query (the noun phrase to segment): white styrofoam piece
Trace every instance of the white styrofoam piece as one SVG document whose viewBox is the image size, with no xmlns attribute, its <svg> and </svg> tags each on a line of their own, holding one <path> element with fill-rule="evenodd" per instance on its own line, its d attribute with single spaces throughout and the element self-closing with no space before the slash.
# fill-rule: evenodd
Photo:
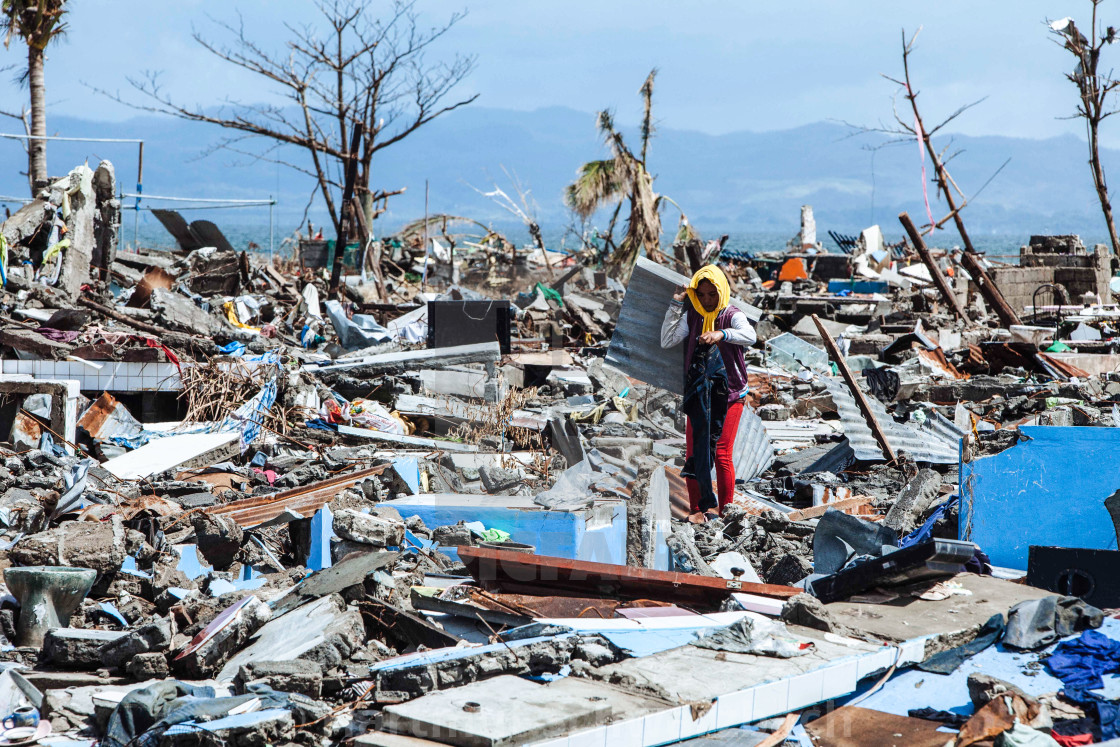
<svg viewBox="0 0 1120 747">
<path fill-rule="evenodd" d="M 149 476 L 175 467 L 205 453 L 240 440 L 240 432 L 230 433 L 196 433 L 182 434 L 156 439 L 135 450 L 105 462 L 101 465 L 119 479 L 135 479 Z"/>
</svg>

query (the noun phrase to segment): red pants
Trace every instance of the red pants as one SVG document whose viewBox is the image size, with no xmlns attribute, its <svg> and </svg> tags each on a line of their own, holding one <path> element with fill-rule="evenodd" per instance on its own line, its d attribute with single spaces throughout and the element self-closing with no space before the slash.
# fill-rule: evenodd
<svg viewBox="0 0 1120 747">
<path fill-rule="evenodd" d="M 721 434 L 717 444 L 714 461 L 716 474 L 718 500 L 720 510 L 733 501 L 735 489 L 735 471 L 733 459 L 733 448 L 745 401 L 740 399 L 728 407 Z M 695 479 L 686 478 L 691 513 L 700 512 L 699 504 L 700 496 L 699 485 Z M 691 457 L 693 450 L 693 440 L 691 422 L 686 424 L 686 457 Z"/>
</svg>

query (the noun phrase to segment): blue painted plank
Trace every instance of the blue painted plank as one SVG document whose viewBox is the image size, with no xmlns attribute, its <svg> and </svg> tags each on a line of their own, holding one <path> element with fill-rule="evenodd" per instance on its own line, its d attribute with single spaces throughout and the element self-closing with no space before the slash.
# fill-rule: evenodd
<svg viewBox="0 0 1120 747">
<path fill-rule="evenodd" d="M 328 506 L 324 505 L 311 519 L 311 545 L 306 568 L 313 571 L 321 570 L 332 566 L 330 539 L 334 536 L 333 527 L 333 513 Z"/>
</svg>

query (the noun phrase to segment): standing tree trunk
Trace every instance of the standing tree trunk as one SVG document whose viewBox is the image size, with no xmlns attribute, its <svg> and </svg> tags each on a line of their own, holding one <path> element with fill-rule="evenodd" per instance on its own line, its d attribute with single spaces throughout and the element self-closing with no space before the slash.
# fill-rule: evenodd
<svg viewBox="0 0 1120 747">
<path fill-rule="evenodd" d="M 33 44 L 28 44 L 28 77 L 30 92 L 30 104 L 31 134 L 34 139 L 30 140 L 28 149 L 29 157 L 29 179 L 33 198 L 40 189 L 46 186 L 48 179 L 47 173 L 46 152 L 47 142 L 43 138 L 47 136 L 44 69 L 45 51 Z"/>
<path fill-rule="evenodd" d="M 1087 121 L 1087 125 L 1090 155 L 1090 163 L 1096 190 L 1109 231 L 1112 249 L 1115 256 L 1120 256 L 1120 241 L 1114 220 L 1104 173 L 1099 154 L 1098 119 L 1090 117 Z"/>
<path fill-rule="evenodd" d="M 1120 86 L 1120 80 L 1113 78 L 1111 70 L 1104 73 L 1099 72 L 1099 64 L 1104 46 L 1117 42 L 1117 29 L 1111 25 L 1102 31 L 1098 25 L 1098 7 L 1104 0 L 1092 0 L 1092 14 L 1087 38 L 1078 28 L 1072 18 L 1065 18 L 1048 24 L 1050 30 L 1057 38 L 1059 43 L 1078 60 L 1072 73 L 1066 73 L 1066 78 L 1077 86 L 1080 102 L 1076 114 L 1085 119 L 1089 148 L 1089 162 L 1094 183 L 1107 225 L 1114 255 L 1120 255 L 1120 243 L 1114 221 L 1103 167 L 1099 154 L 1099 124 L 1117 112 L 1108 105 L 1109 94 Z"/>
</svg>

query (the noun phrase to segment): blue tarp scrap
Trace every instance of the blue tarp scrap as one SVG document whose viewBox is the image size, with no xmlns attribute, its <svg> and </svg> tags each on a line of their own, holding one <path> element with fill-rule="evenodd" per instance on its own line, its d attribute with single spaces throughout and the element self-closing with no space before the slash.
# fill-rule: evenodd
<svg viewBox="0 0 1120 747">
<path fill-rule="evenodd" d="M 246 345 L 244 343 L 235 340 L 230 342 L 223 346 L 218 347 L 218 351 L 224 355 L 235 357 L 243 356 L 247 349 Z"/>
<path fill-rule="evenodd" d="M 927 540 L 931 538 L 934 525 L 953 507 L 958 505 L 960 500 L 959 495 L 955 495 L 944 502 L 937 507 L 923 525 L 898 541 L 899 548 L 906 548 Z"/>
</svg>

